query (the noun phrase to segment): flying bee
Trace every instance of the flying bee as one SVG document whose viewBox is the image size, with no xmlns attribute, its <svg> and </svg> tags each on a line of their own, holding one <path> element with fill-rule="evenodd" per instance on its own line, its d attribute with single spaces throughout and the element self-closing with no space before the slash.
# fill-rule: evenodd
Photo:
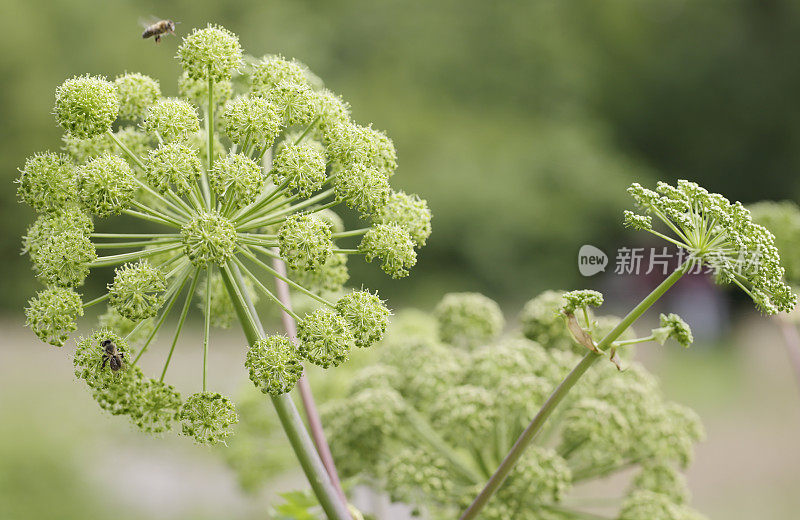
<svg viewBox="0 0 800 520">
<path fill-rule="evenodd" d="M 169 20 L 160 20 L 150 24 L 145 25 L 145 30 L 142 34 L 142 38 L 145 39 L 154 36 L 155 43 L 159 43 L 163 34 L 174 34 L 176 22 Z"/>
<path fill-rule="evenodd" d="M 105 368 L 107 363 L 109 367 L 113 372 L 116 372 L 122 368 L 124 360 L 124 353 L 118 351 L 115 343 L 109 339 L 105 339 L 100 343 L 103 350 L 101 370 Z"/>
</svg>

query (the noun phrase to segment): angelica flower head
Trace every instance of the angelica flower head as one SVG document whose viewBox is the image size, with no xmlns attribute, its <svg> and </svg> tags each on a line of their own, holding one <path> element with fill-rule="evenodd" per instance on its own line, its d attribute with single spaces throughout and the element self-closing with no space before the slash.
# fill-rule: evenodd
<svg viewBox="0 0 800 520">
<path fill-rule="evenodd" d="M 674 244 L 688 252 L 690 261 L 707 265 L 714 269 L 718 283 L 734 283 L 750 296 L 758 309 L 767 314 L 793 310 L 796 303 L 796 296 L 784 281 L 785 272 L 772 233 L 764 227 L 753 222 L 750 212 L 739 203 L 732 203 L 720 194 L 710 193 L 695 183 L 680 179 L 675 187 L 659 181 L 656 192 L 635 183 L 627 189 L 643 213 L 625 212 L 625 226 L 650 232 Z M 653 227 L 653 217 L 663 222 L 669 234 L 662 234 Z"/>
<path fill-rule="evenodd" d="M 236 318 L 250 331 L 259 320 L 252 305 L 258 298 L 274 311 L 283 310 L 298 322 L 298 342 L 266 332 L 249 346 L 245 366 L 255 387 L 273 396 L 289 392 L 300 378 L 305 361 L 327 368 L 344 363 L 354 346 L 366 348 L 382 340 L 391 313 L 377 294 L 366 289 L 346 290 L 348 258 L 378 259 L 391 277 L 407 276 L 430 232 L 430 213 L 423 199 L 392 190 L 389 179 L 397 167 L 395 148 L 385 133 L 351 120 L 348 104 L 329 90 L 301 63 L 272 55 L 244 68 L 238 37 L 222 27 L 210 25 L 189 33 L 179 48 L 181 98 L 163 98 L 159 83 L 146 75 L 124 71 L 112 82 L 100 77 L 79 76 L 66 80 L 56 91 L 55 118 L 64 131 L 64 154 L 39 153 L 26 160 L 18 180 L 18 198 L 40 214 L 23 239 L 23 252 L 31 257 L 36 275 L 46 286 L 30 300 L 26 314 L 28 327 L 45 342 L 62 346 L 86 308 L 104 302 L 108 305 L 97 329 L 80 339 L 74 358 L 76 372 L 105 411 L 126 416 L 140 429 L 157 434 L 173 428 L 203 444 L 224 443 L 237 419 L 233 401 L 207 387 L 210 328 L 228 326 Z M 196 312 L 204 319 L 203 373 L 195 393 L 182 396 L 168 383 L 170 362 L 184 326 Z M 314 302 L 314 308 L 299 314 L 273 293 L 276 279 L 288 284 L 293 293 Z M 140 368 L 142 356 L 157 356 L 156 336 L 170 342 L 159 377 L 151 378 Z M 76 293 L 88 275 L 105 276 L 106 291 L 97 295 Z M 364 223 L 349 230 L 337 212 L 358 211 Z M 124 218 L 140 224 L 133 232 L 113 232 L 113 226 Z M 178 318 L 173 331 L 163 333 L 171 318 Z M 96 231 L 94 224 L 115 216 Z"/>
<path fill-rule="evenodd" d="M 403 312 L 388 330 L 378 364 L 364 368 L 351 378 L 347 395 L 324 404 L 322 416 L 337 466 L 345 477 L 364 477 L 394 498 L 436 517 L 453 518 L 468 504 L 543 403 L 579 359 L 554 331 L 543 344 L 521 337 L 520 330 L 511 330 L 506 337 L 499 337 L 499 328 L 487 336 L 475 317 L 460 322 L 465 334 L 481 336 L 481 347 L 465 353 L 460 335 L 441 334 L 443 329 L 452 331 L 455 322 L 424 314 Z M 577 396 L 564 404 L 547 434 L 547 442 L 526 451 L 481 515 L 491 519 L 536 518 L 549 511 L 569 509 L 572 485 L 603 479 L 634 467 L 636 473 L 624 505 L 619 506 L 619 518 L 649 518 L 635 514 L 660 507 L 683 514 L 691 514 L 680 469 L 690 461 L 694 444 L 703 438 L 702 427 L 693 411 L 664 399 L 654 377 L 635 363 L 622 373 L 607 364 L 593 371 L 576 386 Z M 492 309 L 486 297 L 475 293 L 448 295 L 440 302 L 438 316 L 471 316 L 464 309 Z M 548 302 L 548 316 L 557 316 L 551 326 L 567 327 L 558 312 L 562 292 L 538 295 L 537 303 Z M 597 293 L 573 294 L 583 303 L 598 302 Z M 614 321 L 598 315 L 596 322 Z M 643 491 L 655 495 L 645 501 Z"/>
</svg>

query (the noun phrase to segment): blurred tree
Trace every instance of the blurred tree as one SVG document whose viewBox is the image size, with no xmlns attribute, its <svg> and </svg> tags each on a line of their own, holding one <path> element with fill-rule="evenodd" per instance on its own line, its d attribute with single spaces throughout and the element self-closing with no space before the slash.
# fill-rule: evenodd
<svg viewBox="0 0 800 520">
<path fill-rule="evenodd" d="M 657 170 L 669 177 L 686 177 L 744 201 L 794 195 L 798 192 L 796 147 L 800 117 L 796 95 L 800 72 L 791 64 L 800 39 L 798 7 L 786 0 L 710 2 L 608 1 L 496 3 L 473 0 L 412 1 L 320 0 L 213 2 L 208 0 L 92 2 L 88 0 L 6 0 L 0 31 L 0 103 L 3 108 L 0 145 L 0 175 L 8 188 L 0 193 L 0 250 L 7 269 L 0 306 L 16 310 L 36 287 L 26 263 L 19 258 L 19 238 L 31 218 L 28 210 L 15 203 L 11 181 L 27 155 L 36 150 L 59 147 L 59 132 L 51 116 L 53 90 L 65 77 L 85 72 L 115 75 L 124 72 L 120 66 L 170 80 L 161 85 L 165 96 L 177 92 L 173 80 L 178 38 L 166 37 L 159 45 L 141 39 L 137 19 L 153 14 L 179 20 L 178 35 L 212 21 L 237 31 L 245 48 L 298 57 L 353 103 L 354 118 L 366 113 L 395 139 L 400 158 L 399 186 L 427 197 L 434 213 L 434 231 L 413 278 L 401 283 L 385 282 L 374 265 L 352 267 L 399 306 L 403 296 L 431 303 L 445 290 L 479 290 L 499 299 L 521 300 L 543 288 L 574 285 L 579 277 L 573 261 L 580 244 L 614 244 L 627 184 L 633 180 L 648 184 Z"/>
</svg>

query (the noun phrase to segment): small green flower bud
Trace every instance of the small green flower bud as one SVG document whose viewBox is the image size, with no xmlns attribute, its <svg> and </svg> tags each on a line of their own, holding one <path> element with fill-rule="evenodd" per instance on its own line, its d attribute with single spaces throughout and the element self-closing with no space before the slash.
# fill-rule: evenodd
<svg viewBox="0 0 800 520">
<path fill-rule="evenodd" d="M 210 25 L 203 29 L 196 29 L 184 39 L 178 50 L 178 57 L 185 72 L 191 78 L 211 80 L 215 82 L 230 79 L 233 72 L 237 70 L 242 60 L 242 50 L 237 36 L 220 26 Z"/>
<path fill-rule="evenodd" d="M 200 127 L 198 118 L 195 108 L 189 103 L 180 99 L 169 98 L 161 100 L 149 107 L 142 127 L 147 131 L 157 133 L 164 141 L 181 140 L 187 140 L 189 136 L 198 132 Z"/>
<path fill-rule="evenodd" d="M 242 96 L 227 104 L 222 115 L 223 129 L 233 142 L 242 144 L 249 139 L 261 148 L 270 147 L 274 142 L 281 129 L 281 119 L 273 104 L 264 98 L 252 96 Z"/>
<path fill-rule="evenodd" d="M 81 202 L 86 209 L 97 216 L 104 217 L 120 213 L 129 206 L 134 197 L 135 191 L 137 186 L 133 172 L 128 164 L 122 158 L 109 154 L 105 154 L 93 159 L 78 169 L 78 192 Z"/>
<path fill-rule="evenodd" d="M 209 178 L 210 186 L 220 198 L 233 201 L 235 207 L 240 208 L 248 205 L 254 201 L 261 192 L 267 177 L 261 167 L 252 159 L 242 154 L 232 154 L 215 161 L 213 171 Z"/>
<path fill-rule="evenodd" d="M 226 397 L 216 392 L 203 392 L 193 394 L 186 399 L 179 412 L 179 417 L 182 422 L 182 434 L 191 437 L 199 444 L 213 445 L 220 443 L 225 444 L 225 439 L 233 434 L 232 426 L 239 421 L 232 401 Z"/>
<path fill-rule="evenodd" d="M 471 348 L 488 342 L 498 337 L 504 327 L 505 321 L 501 310 L 496 302 L 479 293 L 449 293 L 444 296 L 434 311 L 439 323 L 439 336 L 442 341 L 463 348 Z"/>
<path fill-rule="evenodd" d="M 281 83 L 307 84 L 304 66 L 295 61 L 289 61 L 278 55 L 270 55 L 263 58 L 253 66 L 251 75 L 252 87 L 253 92 L 265 97 L 276 86 Z"/>
<path fill-rule="evenodd" d="M 408 269 L 416 264 L 416 253 L 414 249 L 414 242 L 406 231 L 396 224 L 377 224 L 364 235 L 358 249 L 365 254 L 365 259 L 369 262 L 378 257 L 382 260 L 382 270 L 394 278 L 400 278 L 408 275 Z"/>
<path fill-rule="evenodd" d="M 235 227 L 229 220 L 214 212 L 197 214 L 193 219 L 184 225 L 181 231 L 184 244 L 184 252 L 195 266 L 204 266 L 210 263 L 221 264 L 231 258 L 235 250 L 237 235 Z"/>
<path fill-rule="evenodd" d="M 658 342 L 663 345 L 667 339 L 671 338 L 687 349 L 693 342 L 693 338 L 691 330 L 688 324 L 676 314 L 672 313 L 668 315 L 660 314 L 660 327 L 653 330 L 653 334 Z"/>
<path fill-rule="evenodd" d="M 603 301 L 603 297 L 600 292 L 592 290 L 577 290 L 564 293 L 563 297 L 566 303 L 562 306 L 562 312 L 565 314 L 574 314 L 576 310 L 588 307 L 598 307 L 602 305 Z"/>
<path fill-rule="evenodd" d="M 566 413 L 562 434 L 562 444 L 559 450 L 564 456 L 577 461 L 574 465 L 580 467 L 599 467 L 612 466 L 622 462 L 630 440 L 629 435 L 630 425 L 622 412 L 610 403 L 598 399 L 582 398 Z"/>
<path fill-rule="evenodd" d="M 180 95 L 188 100 L 196 106 L 207 107 L 208 101 L 208 82 L 204 79 L 192 78 L 185 71 L 178 80 L 178 87 Z M 233 94 L 233 85 L 230 80 L 214 81 L 213 88 L 213 103 L 217 106 L 223 105 L 230 100 Z"/>
<path fill-rule="evenodd" d="M 343 461 L 341 469 L 345 475 L 353 475 L 366 467 L 368 472 L 373 474 L 379 462 L 391 445 L 387 442 L 392 434 L 402 428 L 404 414 L 406 410 L 406 405 L 402 397 L 394 390 L 385 386 L 366 389 L 352 395 L 346 400 L 335 401 L 326 405 L 322 412 L 323 421 L 330 432 L 332 450 L 338 464 Z"/>
<path fill-rule="evenodd" d="M 235 308 L 222 278 L 218 272 L 213 272 L 211 279 L 211 302 L 210 323 L 212 327 L 229 328 L 233 322 L 237 319 Z M 250 278 L 244 278 L 244 290 L 248 295 L 253 304 L 259 303 L 259 296 Z M 205 315 L 206 289 L 207 285 L 203 280 L 198 285 L 198 306 Z"/>
<path fill-rule="evenodd" d="M 68 203 L 75 200 L 77 196 L 76 185 L 76 169 L 65 155 L 58 155 L 49 153 L 37 154 L 27 159 L 20 176 L 16 181 L 19 185 L 17 192 L 19 199 L 29 205 L 37 212 L 52 212 L 60 210 Z"/>
<path fill-rule="evenodd" d="M 89 264 L 97 258 L 94 246 L 88 237 L 80 231 L 70 230 L 51 236 L 46 242 L 41 244 L 31 257 L 39 278 L 47 285 L 66 287 L 76 287 L 81 285 L 89 272 Z"/>
<path fill-rule="evenodd" d="M 645 215 L 640 215 L 628 210 L 624 210 L 624 225 L 625 227 L 637 230 L 648 230 L 652 229 L 652 217 Z"/>
<path fill-rule="evenodd" d="M 59 125 L 71 135 L 83 139 L 107 132 L 117 117 L 119 109 L 119 101 L 113 84 L 98 76 L 93 77 L 86 75 L 69 79 L 56 89 L 55 115 Z"/>
<path fill-rule="evenodd" d="M 425 200 L 416 195 L 408 195 L 401 191 L 392 193 L 385 204 L 380 206 L 375 217 L 375 222 L 384 224 L 393 223 L 397 224 L 407 231 L 418 247 L 423 247 L 431 233 L 431 220 L 432 216 Z"/>
<path fill-rule="evenodd" d="M 530 364 L 525 352 L 514 343 L 504 344 L 487 344 L 470 353 L 468 365 L 464 372 L 463 381 L 468 384 L 490 388 L 496 388 L 504 379 L 516 379 L 533 372 L 534 368 Z M 455 295 L 451 293 L 444 298 Z"/>
<path fill-rule="evenodd" d="M 126 341 L 118 334 L 107 329 L 99 329 L 87 337 L 82 337 L 78 340 L 76 349 L 73 358 L 73 362 L 75 370 L 75 376 L 85 381 L 90 388 L 96 389 L 105 387 L 125 377 L 131 366 L 130 350 Z M 110 363 L 106 356 L 106 350 L 103 343 L 107 341 L 112 342 L 122 362 L 121 368 L 115 371 L 110 367 Z"/>
<path fill-rule="evenodd" d="M 141 385 L 135 404 L 130 412 L 131 420 L 143 432 L 158 434 L 171 430 L 173 422 L 178 420 L 182 404 L 180 393 L 175 390 L 173 386 L 151 379 Z"/>
<path fill-rule="evenodd" d="M 275 396 L 287 393 L 293 389 L 303 373 L 303 366 L 294 346 L 286 336 L 274 335 L 262 338 L 249 349 L 247 353 L 245 364 L 249 371 L 250 379 L 256 387 L 263 393 Z"/>
<path fill-rule="evenodd" d="M 163 293 L 166 289 L 166 278 L 163 272 L 153 266 L 146 260 L 141 260 L 134 264 L 126 264 L 116 269 L 113 283 L 108 286 L 110 298 L 109 303 L 124 317 L 136 322 L 155 316 L 164 302 Z"/>
<path fill-rule="evenodd" d="M 469 385 L 458 385 L 445 390 L 439 397 L 438 401 L 432 405 L 430 414 L 435 428 L 442 433 L 444 438 L 453 445 L 465 448 L 482 446 L 493 431 L 495 420 L 494 400 L 491 393 L 485 388 Z"/>
<path fill-rule="evenodd" d="M 536 296 L 525 304 L 519 318 L 522 328 L 523 336 L 536 341 L 546 348 L 554 348 L 563 349 L 568 348 L 572 341 L 564 322 L 560 314 L 560 310 L 566 302 L 563 297 L 563 291 L 556 291 L 548 290 Z"/>
<path fill-rule="evenodd" d="M 67 207 L 57 213 L 42 215 L 31 225 L 23 239 L 23 253 L 27 253 L 33 256 L 39 248 L 54 236 L 67 231 L 78 231 L 88 237 L 93 231 L 94 226 L 90 216 L 78 207 Z"/>
<path fill-rule="evenodd" d="M 363 164 L 368 167 L 376 169 L 387 176 L 391 176 L 397 168 L 397 157 L 393 143 L 383 132 L 367 127 L 363 127 L 346 121 L 335 123 L 325 129 L 325 140 L 330 157 L 336 160 L 345 168 L 349 168 L 356 164 Z"/>
<path fill-rule="evenodd" d="M 528 500 L 538 503 L 559 503 L 572 486 L 572 473 L 566 461 L 552 450 L 544 447 L 532 446 L 525 454 L 514 468 L 509 476 L 505 491 L 509 497 L 514 497 L 518 500 Z"/>
<path fill-rule="evenodd" d="M 444 458 L 421 447 L 405 447 L 393 456 L 385 465 L 382 472 L 386 474 L 386 489 L 392 500 L 412 504 L 420 500 L 427 501 L 428 497 L 435 502 L 447 504 L 452 501 L 455 486 L 450 463 Z"/>
<path fill-rule="evenodd" d="M 148 183 L 162 193 L 171 189 L 180 194 L 186 194 L 192 190 L 193 184 L 200 178 L 202 166 L 199 157 L 194 149 L 179 142 L 175 142 L 162 145 L 158 149 L 150 150 L 146 163 L 145 177 Z"/>
<path fill-rule="evenodd" d="M 342 123 L 349 122 L 350 116 L 350 105 L 328 89 L 322 89 L 314 93 L 319 117 L 319 127 L 325 131 L 338 123 Z"/>
<path fill-rule="evenodd" d="M 161 96 L 159 82 L 148 76 L 137 73 L 129 73 L 116 78 L 114 83 L 119 101 L 119 117 L 124 119 L 133 120 L 143 118 L 149 106 L 155 103 Z"/>
<path fill-rule="evenodd" d="M 313 142 L 296 145 L 288 144 L 282 147 L 275 157 L 273 164 L 276 174 L 275 183 L 279 184 L 288 178 L 288 187 L 301 197 L 307 197 L 321 188 L 326 179 L 326 157 L 323 149 Z"/>
<path fill-rule="evenodd" d="M 54 346 L 62 347 L 68 338 L 69 333 L 77 329 L 76 317 L 83 315 L 83 308 L 80 296 L 71 289 L 55 287 L 38 292 L 36 296 L 29 300 L 25 313 L 26 317 L 26 326 L 30 327 L 39 339 Z"/>
<path fill-rule="evenodd" d="M 389 201 L 391 190 L 387 177 L 377 170 L 361 164 L 357 164 L 345 170 L 338 171 L 334 178 L 334 190 L 337 200 L 345 203 L 351 208 L 357 209 L 364 215 L 374 215 Z"/>
<path fill-rule="evenodd" d="M 110 376 L 106 377 L 103 383 L 90 387 L 92 396 L 101 408 L 115 416 L 132 414 L 138 407 L 142 389 L 145 384 L 143 372 L 137 366 L 129 365 Z"/>
<path fill-rule="evenodd" d="M 298 353 L 309 361 L 323 368 L 327 368 L 331 366 L 337 366 L 346 360 L 349 351 L 355 340 L 346 319 L 327 307 L 323 307 L 305 316 L 298 324 Z"/>
<path fill-rule="evenodd" d="M 336 310 L 347 322 L 355 340 L 355 345 L 363 348 L 368 347 L 383 338 L 391 313 L 377 294 L 363 291 L 354 291 L 342 297 L 336 304 Z"/>
<path fill-rule="evenodd" d="M 289 267 L 295 270 L 318 270 L 325 264 L 332 253 L 333 246 L 332 235 L 328 223 L 321 220 L 310 214 L 294 214 L 287 218 L 278 231 L 278 239 L 281 255 Z"/>
<path fill-rule="evenodd" d="M 307 126 L 313 121 L 317 114 L 317 107 L 313 91 L 308 85 L 296 83 L 281 82 L 273 87 L 269 92 L 267 99 L 274 106 L 277 113 L 283 126 L 289 127 L 295 125 Z"/>
<path fill-rule="evenodd" d="M 302 286 L 311 291 L 319 293 L 335 293 L 340 292 L 349 279 L 349 274 L 347 266 L 347 254 L 341 253 L 333 253 L 328 258 L 324 265 L 314 270 L 308 270 L 302 268 L 295 270 L 290 268 L 289 277 Z"/>
</svg>

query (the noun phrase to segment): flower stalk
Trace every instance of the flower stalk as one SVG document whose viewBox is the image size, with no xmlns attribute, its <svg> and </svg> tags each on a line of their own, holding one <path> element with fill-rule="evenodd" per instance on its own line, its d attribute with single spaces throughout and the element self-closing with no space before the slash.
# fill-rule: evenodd
<svg viewBox="0 0 800 520">
<path fill-rule="evenodd" d="M 648 309 L 691 268 L 695 261 L 687 260 L 661 283 L 646 297 L 624 317 L 622 321 L 597 344 L 598 353 L 589 349 L 582 359 L 553 392 L 533 419 L 517 440 L 487 483 L 465 512 L 461 515 L 460 520 L 469 520 L 475 518 L 501 486 L 519 459 L 540 431 L 549 417 L 579 380 L 600 358 L 604 357 L 603 352 L 618 338 Z"/>
</svg>

